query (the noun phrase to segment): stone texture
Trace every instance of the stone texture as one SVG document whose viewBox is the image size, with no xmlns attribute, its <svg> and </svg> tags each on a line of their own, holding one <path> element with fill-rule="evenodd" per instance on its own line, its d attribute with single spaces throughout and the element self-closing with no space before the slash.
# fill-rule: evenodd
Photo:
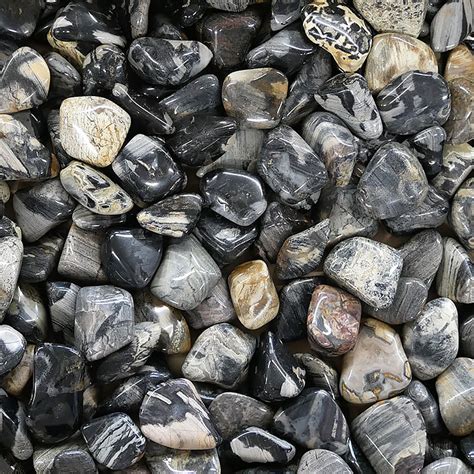
<svg viewBox="0 0 474 474">
<path fill-rule="evenodd" d="M 474 250 L 474 220 L 472 217 L 472 208 L 474 204 L 474 178 L 472 178 L 465 181 L 465 182 L 458 190 L 451 203 L 450 222 L 459 239 L 468 250 Z"/>
<path fill-rule="evenodd" d="M 474 116 L 473 112 L 474 106 L 474 81 L 466 78 L 455 79 L 448 83 L 451 95 L 451 112 L 447 122 L 445 123 L 444 127 L 447 133 L 447 142 L 451 144 L 461 144 L 474 139 Z"/>
<path fill-rule="evenodd" d="M 0 375 L 7 374 L 18 365 L 21 361 L 26 349 L 26 341 L 22 334 L 10 326 L 5 324 L 0 324 Z"/>
<path fill-rule="evenodd" d="M 8 235 L 0 238 L 0 253 L 2 256 L 0 263 L 0 322 L 2 321 L 5 313 L 10 305 L 13 298 L 18 279 L 20 273 L 23 254 L 23 245 L 20 238 Z"/>
<path fill-rule="evenodd" d="M 331 396 L 335 399 L 339 398 L 339 379 L 338 372 L 324 361 L 313 355 L 308 353 L 297 353 L 293 355 L 297 361 L 303 366 L 306 372 L 306 386 L 321 389 L 331 394 Z"/>
<path fill-rule="evenodd" d="M 332 472 L 340 474 L 350 474 L 353 472 L 344 460 L 336 454 L 330 451 L 322 449 L 314 449 L 303 454 L 298 465 L 298 474 L 310 474 L 316 472 Z"/>
<path fill-rule="evenodd" d="M 474 55 L 466 44 L 460 44 L 450 52 L 444 70 L 444 77 L 448 82 L 458 78 L 472 78 L 474 75 Z"/>
<path fill-rule="evenodd" d="M 19 397 L 25 388 L 31 378 L 33 371 L 33 361 L 35 349 L 35 345 L 28 344 L 19 363 L 6 374 L 2 377 L 1 387 L 9 394 L 15 397 Z"/>
</svg>

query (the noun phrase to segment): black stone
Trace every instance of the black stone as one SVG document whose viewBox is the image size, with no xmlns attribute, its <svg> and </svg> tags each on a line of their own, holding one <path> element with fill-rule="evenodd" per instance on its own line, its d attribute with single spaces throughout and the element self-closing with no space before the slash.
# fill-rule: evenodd
<svg viewBox="0 0 474 474">
<path fill-rule="evenodd" d="M 82 90 L 82 81 L 80 73 L 77 70 L 69 61 L 56 52 L 51 52 L 43 56 L 50 70 L 51 78 L 49 93 L 49 98 L 61 97 L 64 98 L 80 95 Z"/>
<path fill-rule="evenodd" d="M 55 456 L 51 470 L 51 474 L 61 474 L 79 472 L 82 474 L 97 474 L 97 469 L 96 465 L 90 454 L 84 449 L 77 449 L 71 448 L 61 452 Z"/>
<path fill-rule="evenodd" d="M 43 2 L 40 0 L 3 0 L 0 6 L 0 36 L 7 36 L 16 40 L 22 40 L 31 36 L 34 31 L 43 7 Z"/>
</svg>

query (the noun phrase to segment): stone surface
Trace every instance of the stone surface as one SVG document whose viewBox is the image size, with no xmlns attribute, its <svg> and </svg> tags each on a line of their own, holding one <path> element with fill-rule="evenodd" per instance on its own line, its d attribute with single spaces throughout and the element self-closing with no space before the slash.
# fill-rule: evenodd
<svg viewBox="0 0 474 474">
<path fill-rule="evenodd" d="M 235 267 L 228 279 L 231 298 L 239 321 L 248 329 L 257 329 L 263 326 L 272 320 L 277 316 L 279 308 L 279 299 L 267 265 L 261 260 L 252 260 Z"/>
<path fill-rule="evenodd" d="M 339 379 L 338 372 L 325 362 L 312 354 L 306 353 L 297 353 L 293 355 L 297 361 L 303 366 L 306 372 L 306 386 L 324 390 L 332 395 L 334 399 L 339 398 L 339 387 L 338 389 Z"/>
<path fill-rule="evenodd" d="M 446 457 L 433 462 L 423 468 L 421 472 L 423 474 L 427 474 L 440 473 L 447 472 L 455 474 L 468 474 L 471 470 L 467 465 L 457 458 L 451 457 Z"/>
<path fill-rule="evenodd" d="M 418 133 L 409 140 L 412 150 L 422 165 L 428 178 L 431 178 L 437 175 L 442 169 L 443 155 L 443 148 L 446 137 L 446 133 L 444 129 L 437 124 Z"/>
<path fill-rule="evenodd" d="M 44 5 L 39 1 L 29 2 L 31 1 L 12 1 L 8 0 L 2 4 L 1 14 L 0 31 L 2 36 L 7 36 L 13 39 L 20 40 L 32 36 Z"/>
<path fill-rule="evenodd" d="M 44 58 L 50 70 L 51 77 L 50 84 L 49 97 L 63 97 L 65 98 L 73 96 L 80 95 L 82 88 L 82 79 L 80 74 L 70 62 L 59 54 L 55 52 L 50 52 L 45 55 Z"/>
<path fill-rule="evenodd" d="M 0 322 L 2 321 L 5 313 L 10 305 L 13 298 L 18 279 L 20 273 L 23 254 L 23 245 L 20 238 L 8 235 L 0 238 L 0 253 L 2 257 L 0 265 Z"/>
<path fill-rule="evenodd" d="M 460 44 L 450 52 L 444 70 L 444 77 L 448 82 L 458 78 L 472 78 L 474 74 L 474 55 L 466 44 Z"/>
<path fill-rule="evenodd" d="M 469 315 L 460 325 L 460 354 L 466 357 L 474 358 L 474 315 Z"/>
<path fill-rule="evenodd" d="M 91 455 L 86 450 L 80 449 L 72 449 L 65 450 L 61 452 L 54 457 L 53 464 L 51 471 L 52 474 L 59 474 L 70 471 L 79 471 L 83 474 L 96 474 L 97 468 Z"/>
<path fill-rule="evenodd" d="M 351 403 L 358 404 L 371 403 L 389 398 L 401 392 L 407 387 L 411 380 L 412 373 L 399 336 L 389 325 L 375 319 L 367 318 L 362 321 L 359 336 L 353 349 L 344 356 L 342 366 L 340 382 L 340 389 L 342 397 Z"/>
<path fill-rule="evenodd" d="M 417 406 L 424 420 L 427 434 L 435 434 L 443 431 L 443 426 L 437 401 L 423 383 L 417 380 L 413 380 L 409 385 L 405 391 L 405 395 L 412 399 Z"/>
<path fill-rule="evenodd" d="M 461 450 L 464 455 L 465 458 L 468 462 L 470 466 L 474 466 L 474 435 L 471 434 L 466 437 L 461 439 L 459 443 L 460 447 Z"/>
<path fill-rule="evenodd" d="M 28 344 L 19 363 L 12 369 L 8 373 L 3 375 L 1 386 L 7 393 L 15 397 L 19 397 L 25 388 L 31 378 L 33 371 L 33 362 L 35 347 L 33 344 Z"/>
<path fill-rule="evenodd" d="M 451 112 L 448 120 L 444 126 L 447 133 L 447 142 L 453 144 L 461 144 L 474 139 L 474 116 L 473 112 L 474 106 L 474 81 L 467 78 L 458 78 L 448 83 L 451 95 Z"/>
<path fill-rule="evenodd" d="M 474 179 L 472 178 L 465 181 L 465 182 L 458 190 L 451 203 L 450 222 L 459 239 L 468 250 L 474 250 L 474 220 L 472 217 L 472 208 L 474 204 Z"/>
<path fill-rule="evenodd" d="M 277 31 L 282 29 L 300 18 L 300 0 L 273 0 L 272 3 L 272 12 L 271 27 L 272 31 Z"/>
<path fill-rule="evenodd" d="M 0 324 L 0 375 L 7 374 L 19 364 L 22 358 L 26 348 L 26 341 L 22 334 L 12 327 L 5 324 Z"/>
<path fill-rule="evenodd" d="M 122 224 L 127 221 L 127 214 L 115 215 L 103 215 L 97 214 L 78 204 L 75 209 L 72 216 L 73 223 L 80 229 L 85 231 L 98 232 L 105 230 L 115 225 Z"/>
<path fill-rule="evenodd" d="M 298 474 L 310 474 L 316 472 L 332 472 L 340 474 L 350 474 L 353 472 L 344 460 L 336 454 L 330 451 L 322 449 L 314 449 L 303 454 L 298 465 Z"/>
</svg>

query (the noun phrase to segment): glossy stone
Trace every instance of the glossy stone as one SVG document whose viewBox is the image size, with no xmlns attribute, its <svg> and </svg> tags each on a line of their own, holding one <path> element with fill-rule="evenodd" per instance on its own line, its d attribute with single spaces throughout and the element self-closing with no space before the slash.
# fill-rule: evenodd
<svg viewBox="0 0 474 474">
<path fill-rule="evenodd" d="M 469 315 L 460 325 L 460 354 L 464 356 L 474 358 L 474 336 L 473 338 L 474 330 L 474 315 Z"/>
<path fill-rule="evenodd" d="M 472 359 L 466 358 L 458 358 L 436 379 L 436 389 L 438 396 L 440 409 L 442 418 L 450 433 L 456 436 L 464 436 L 472 432 L 474 428 L 474 414 L 472 408 L 472 392 L 474 384 L 473 376 L 474 370 L 474 363 Z"/>
<path fill-rule="evenodd" d="M 435 434 L 443 431 L 443 426 L 437 402 L 429 390 L 423 384 L 423 383 L 417 380 L 413 380 L 404 392 L 417 406 L 424 420 L 427 433 L 430 434 Z"/>
<path fill-rule="evenodd" d="M 280 122 L 284 102 L 288 91 L 288 81 L 284 74 L 274 68 L 258 68 L 248 70 L 234 71 L 225 78 L 222 88 L 222 102 L 228 115 L 239 120 L 241 126 L 260 129 L 272 129 Z"/>
<path fill-rule="evenodd" d="M 351 74 L 341 73 L 326 81 L 318 90 L 315 94 L 315 98 L 317 103 L 326 110 L 333 113 L 345 122 L 348 127 L 358 136 L 363 139 L 369 140 L 378 138 L 381 134 L 383 130 L 382 120 L 374 100 L 369 90 L 367 82 L 364 77 L 359 74 Z"/>
<path fill-rule="evenodd" d="M 112 164 L 112 168 L 124 189 L 132 195 L 137 197 L 144 202 L 154 202 L 178 191 L 183 187 L 186 181 L 185 175 L 177 165 L 164 145 L 160 142 L 150 137 L 138 133 L 130 140 L 120 152 Z"/>
<path fill-rule="evenodd" d="M 336 454 L 330 451 L 322 449 L 314 449 L 303 454 L 298 465 L 298 474 L 310 474 L 316 472 L 332 472 L 340 474 L 350 474 L 353 472 L 344 460 Z"/>
<path fill-rule="evenodd" d="M 465 181 L 465 182 L 459 189 L 455 195 L 451 203 L 450 222 L 459 239 L 467 249 L 474 250 L 474 221 L 471 216 L 471 211 L 474 201 L 474 179 L 471 178 Z"/>
<path fill-rule="evenodd" d="M 143 455 L 146 443 L 146 439 L 141 433 L 139 429 L 128 415 L 121 413 L 116 413 L 97 418 L 81 427 L 81 431 L 91 454 L 97 462 L 110 469 L 125 469 L 136 463 Z"/>
<path fill-rule="evenodd" d="M 467 474 L 471 471 L 469 467 L 460 460 L 460 459 L 452 457 L 446 457 L 433 462 L 426 466 L 421 472 L 424 474 L 430 474 L 447 472 L 455 474 Z"/>
<path fill-rule="evenodd" d="M 45 443 L 58 443 L 67 439 L 80 427 L 82 419 L 82 397 L 84 388 L 84 377 L 85 365 L 80 353 L 74 348 L 58 344 L 45 343 L 36 349 L 34 358 L 33 377 L 33 388 L 27 411 L 27 424 L 30 431 L 36 440 Z"/>
<path fill-rule="evenodd" d="M 110 165 L 118 153 L 124 142 L 131 124 L 131 119 L 128 113 L 106 98 L 95 96 L 75 97 L 66 99 L 61 103 L 60 112 L 60 142 L 66 153 L 74 158 L 94 166 L 103 167 Z"/>
<path fill-rule="evenodd" d="M 67 59 L 72 64 L 78 69 L 82 69 L 82 64 L 86 55 L 92 51 L 95 45 L 91 43 L 85 42 L 70 41 L 60 40 L 54 37 L 50 28 L 49 30 L 45 31 L 47 41 L 52 48 Z M 50 22 L 45 25 L 49 26 Z"/>
<path fill-rule="evenodd" d="M 468 46 L 464 44 L 460 44 L 450 52 L 444 70 L 444 77 L 448 82 L 458 78 L 472 78 L 474 74 L 474 56 Z"/>
<path fill-rule="evenodd" d="M 338 244 L 331 250 L 324 263 L 324 272 L 341 286 L 349 291 L 366 303 L 377 308 L 386 308 L 393 302 L 403 262 L 401 257 L 397 251 L 385 244 L 361 237 L 353 237 Z"/>
<path fill-rule="evenodd" d="M 162 239 L 158 236 L 146 231 L 142 229 L 112 229 L 106 235 L 102 248 L 102 252 L 101 259 L 106 273 L 111 283 L 124 288 L 142 288 L 148 285 L 153 277 L 160 263 L 162 255 Z"/>
<path fill-rule="evenodd" d="M 256 342 L 255 338 L 226 323 L 220 323 L 205 330 L 199 335 L 190 351 L 187 355 L 182 367 L 182 374 L 191 381 L 214 383 L 225 388 L 234 388 L 240 383 L 247 373 L 249 364 L 256 347 Z"/>
<path fill-rule="evenodd" d="M 18 40 L 24 39 L 31 36 L 34 31 L 42 9 L 44 6 L 41 1 L 13 1 L 7 0 L 2 4 L 1 11 L 0 34 Z"/>
<path fill-rule="evenodd" d="M 212 52 L 203 44 L 197 41 L 190 41 L 172 40 L 147 37 L 134 39 L 129 48 L 128 55 L 129 64 L 138 76 L 147 82 L 158 85 L 178 85 L 184 83 L 199 73 L 208 65 L 212 58 Z"/>
<path fill-rule="evenodd" d="M 51 147 L 55 154 L 59 164 L 61 168 L 65 167 L 72 159 L 64 150 L 61 144 L 60 139 L 60 134 L 59 129 L 60 125 L 59 114 L 59 109 L 52 109 L 47 116 L 47 126 L 51 141 Z"/>
<path fill-rule="evenodd" d="M 377 106 L 385 126 L 389 132 L 404 135 L 417 133 L 434 124 L 443 125 L 449 117 L 451 106 L 449 86 L 440 74 L 433 72 L 409 71 L 397 77 L 381 90 L 376 99 Z"/>
<path fill-rule="evenodd" d="M 376 472 L 392 473 L 399 472 L 419 472 L 423 466 L 425 453 L 426 435 L 423 419 L 415 404 L 408 397 L 401 396 L 376 403 L 354 419 L 351 426 L 354 437 Z"/>
<path fill-rule="evenodd" d="M 0 265 L 0 323 L 3 319 L 3 317 L 11 302 L 15 291 L 20 272 L 23 253 L 23 245 L 20 238 L 16 236 L 10 236 L 9 235 L 0 238 L 0 253 L 2 257 Z"/>
<path fill-rule="evenodd" d="M 263 326 L 272 320 L 277 316 L 279 308 L 279 301 L 277 292 L 269 272 L 268 266 L 261 260 L 252 260 L 244 263 L 236 267 L 231 273 L 228 278 L 230 292 L 235 311 L 240 322 L 248 329 L 257 329 Z"/>
<path fill-rule="evenodd" d="M 425 463 L 432 462 L 441 459 L 445 457 L 458 456 L 460 455 L 459 450 L 457 445 L 452 438 L 447 437 L 450 436 L 445 434 L 434 436 L 432 435 L 427 437 Z"/>
<path fill-rule="evenodd" d="M 97 474 L 97 468 L 91 455 L 84 449 L 77 449 L 71 448 L 61 452 L 54 457 L 53 464 L 51 471 L 52 474 L 59 474 L 70 471 L 79 471 L 83 474 Z"/>
<path fill-rule="evenodd" d="M 7 393 L 15 397 L 19 397 L 25 388 L 31 378 L 33 371 L 33 362 L 35 347 L 33 344 L 28 344 L 19 363 L 12 369 L 8 373 L 3 375 L 1 386 Z"/>
<path fill-rule="evenodd" d="M 272 31 L 277 31 L 282 29 L 300 18 L 300 0 L 273 0 L 272 3 L 272 10 L 271 27 Z"/>
<path fill-rule="evenodd" d="M 179 240 L 174 240 L 168 245 L 160 266 L 151 284 L 151 292 L 166 303 L 179 309 L 186 310 L 194 309 L 206 298 L 221 276 L 221 272 L 214 261 L 194 236 L 190 235 Z"/>
<path fill-rule="evenodd" d="M 65 97 L 65 98 L 81 94 L 82 88 L 82 82 L 81 75 L 69 61 L 56 52 L 50 52 L 45 55 L 44 58 L 49 67 L 51 76 L 49 93 L 49 97 Z"/>
<path fill-rule="evenodd" d="M 254 365 L 251 371 L 251 390 L 253 395 L 257 398 L 267 403 L 284 401 L 298 396 L 304 388 L 305 384 L 305 370 L 288 351 L 281 341 L 269 330 L 260 336 L 260 339 L 253 363 Z"/>
<path fill-rule="evenodd" d="M 220 437 L 212 423 L 208 412 L 201 400 L 193 384 L 185 379 L 175 379 L 159 385 L 156 389 L 147 393 L 140 410 L 140 427 L 144 435 L 150 440 L 170 448 L 179 449 L 195 449 L 199 450 L 215 448 L 220 441 Z"/>
<path fill-rule="evenodd" d="M 408 140 L 412 150 L 422 165 L 425 172 L 428 178 L 431 178 L 437 175 L 442 168 L 443 154 L 443 148 L 446 137 L 446 133 L 444 129 L 436 124 L 418 133 Z"/>
<path fill-rule="evenodd" d="M 349 427 L 342 412 L 330 394 L 326 391 L 311 388 L 306 390 L 296 399 L 278 410 L 274 417 L 274 428 L 277 433 L 307 449 L 327 449 L 340 455 L 347 452 L 349 440 Z"/>
<path fill-rule="evenodd" d="M 17 366 L 21 361 L 26 348 L 26 341 L 22 334 L 12 327 L 5 324 L 0 324 L 0 375 L 6 374 Z"/>
<path fill-rule="evenodd" d="M 306 387 L 312 387 L 324 390 L 329 393 L 330 393 L 333 398 L 339 398 L 338 379 L 338 372 L 322 360 L 312 354 L 306 353 L 297 353 L 293 355 L 297 361 L 303 366 L 306 372 Z"/>
<path fill-rule="evenodd" d="M 444 126 L 447 133 L 447 142 L 453 144 L 461 144 L 474 139 L 474 116 L 473 112 L 474 106 L 474 81 L 468 79 L 460 78 L 449 82 L 449 87 L 451 95 L 451 112 L 448 120 Z"/>
<path fill-rule="evenodd" d="M 78 204 L 75 209 L 72 215 L 72 221 L 78 228 L 87 231 L 99 232 L 115 225 L 126 223 L 127 218 L 127 214 L 115 215 L 99 215 Z"/>
</svg>

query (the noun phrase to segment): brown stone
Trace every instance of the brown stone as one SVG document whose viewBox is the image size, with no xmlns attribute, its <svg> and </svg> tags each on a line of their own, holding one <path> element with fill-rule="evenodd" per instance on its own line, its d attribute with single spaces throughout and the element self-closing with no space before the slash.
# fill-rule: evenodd
<svg viewBox="0 0 474 474">
<path fill-rule="evenodd" d="M 444 72 L 444 77 L 448 82 L 458 78 L 463 78 L 470 79 L 474 78 L 474 55 L 465 44 L 461 44 L 451 51 L 447 60 Z"/>
<path fill-rule="evenodd" d="M 456 144 L 462 144 L 474 139 L 474 82 L 466 78 L 457 78 L 449 82 L 449 86 L 451 94 L 451 111 L 449 119 L 444 125 L 447 135 L 447 143 Z M 474 74 L 472 78 L 474 81 Z"/>
</svg>

